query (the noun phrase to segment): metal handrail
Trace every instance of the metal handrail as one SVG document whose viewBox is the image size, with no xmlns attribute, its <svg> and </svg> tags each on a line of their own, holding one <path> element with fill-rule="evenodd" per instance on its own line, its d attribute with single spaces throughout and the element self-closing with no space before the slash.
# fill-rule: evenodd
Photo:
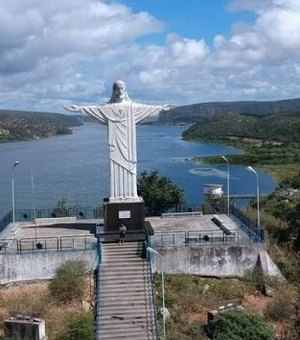
<svg viewBox="0 0 300 340">
<path fill-rule="evenodd" d="M 146 241 L 144 241 L 143 244 L 143 249 L 145 249 L 146 255 L 146 259 L 147 261 L 149 274 L 147 280 L 148 278 L 148 284 L 151 296 L 150 303 L 151 308 L 152 306 L 153 311 L 154 321 L 154 325 L 153 336 L 158 340 L 159 338 L 159 327 L 157 321 L 157 309 L 155 301 L 155 296 L 153 286 L 153 281 L 154 283 L 153 276 L 151 260 L 151 256 L 146 250 L 149 245 L 150 247 L 150 243 Z"/>
</svg>

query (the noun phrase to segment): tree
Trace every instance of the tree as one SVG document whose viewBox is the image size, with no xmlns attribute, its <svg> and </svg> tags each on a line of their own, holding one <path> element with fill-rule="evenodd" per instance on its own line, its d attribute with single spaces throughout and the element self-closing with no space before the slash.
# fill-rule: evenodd
<svg viewBox="0 0 300 340">
<path fill-rule="evenodd" d="M 147 216 L 155 216 L 167 210 L 171 206 L 176 206 L 185 204 L 184 193 L 183 189 L 178 187 L 177 185 L 172 182 L 170 178 L 164 176 L 160 176 L 157 171 L 143 171 L 138 178 L 138 195 L 144 199 L 145 203 L 145 208 Z"/>
<path fill-rule="evenodd" d="M 82 299 L 84 292 L 85 267 L 83 261 L 74 260 L 70 260 L 60 266 L 57 270 L 54 278 L 49 285 L 50 294 L 59 301 L 65 303 L 71 302 L 73 300 L 78 300 Z"/>
<path fill-rule="evenodd" d="M 275 333 L 271 326 L 267 322 L 263 317 L 259 315 L 246 312 L 242 310 L 234 310 L 226 312 L 220 313 L 215 324 L 215 334 L 214 338 L 217 340 L 252 340 L 256 339 L 263 340 L 271 340 L 275 339 Z"/>
</svg>

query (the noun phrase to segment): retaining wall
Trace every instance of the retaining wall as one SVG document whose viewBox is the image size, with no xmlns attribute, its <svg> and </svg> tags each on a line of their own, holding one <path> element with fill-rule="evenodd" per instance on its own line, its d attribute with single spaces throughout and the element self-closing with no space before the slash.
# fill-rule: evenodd
<svg viewBox="0 0 300 340">
<path fill-rule="evenodd" d="M 192 246 L 186 247 L 162 248 L 154 248 L 163 256 L 164 272 L 173 274 L 178 273 L 194 274 L 203 276 L 226 277 L 242 277 L 247 269 L 253 269 L 257 262 L 259 252 L 265 249 L 262 245 L 245 245 L 241 246 L 237 245 L 234 246 L 218 245 L 211 246 L 193 247 Z M 161 261 L 160 257 L 154 254 L 151 254 L 152 268 L 154 272 L 161 272 Z"/>
<path fill-rule="evenodd" d="M 50 279 L 54 277 L 56 269 L 62 264 L 69 260 L 81 260 L 85 262 L 88 270 L 95 269 L 97 262 L 96 260 L 97 254 L 96 250 L 88 250 L 82 251 L 76 250 L 78 251 L 49 252 L 13 254 L 0 255 L 0 284 L 5 284 L 13 282 L 42 279 Z"/>
</svg>

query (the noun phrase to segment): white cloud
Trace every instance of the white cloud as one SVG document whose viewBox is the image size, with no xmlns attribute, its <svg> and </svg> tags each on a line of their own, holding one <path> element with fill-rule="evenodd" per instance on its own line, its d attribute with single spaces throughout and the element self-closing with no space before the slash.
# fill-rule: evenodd
<svg viewBox="0 0 300 340">
<path fill-rule="evenodd" d="M 219 31 L 214 38 L 212 47 L 202 38 L 189 38 L 181 36 L 175 32 L 164 32 L 164 24 L 146 12 L 135 13 L 129 8 L 114 1 L 86 0 L 53 0 L 49 1 L 31 0 L 2 0 L 0 11 L 0 108 L 31 109 L 53 111 L 61 111 L 61 102 L 68 101 L 87 103 L 102 102 L 110 98 L 112 81 L 122 78 L 127 82 L 131 97 L 139 101 L 158 102 L 170 102 L 182 105 L 192 103 L 224 100 L 273 99 L 296 97 L 300 91 L 299 77 L 300 53 L 300 0 L 232 0 L 227 7 L 231 11 L 253 11 L 257 19 L 252 23 L 237 22 L 232 25 L 230 35 Z M 152 35 L 165 33 L 165 44 L 150 43 Z M 139 39 L 144 37 L 148 38 L 144 41 Z"/>
</svg>

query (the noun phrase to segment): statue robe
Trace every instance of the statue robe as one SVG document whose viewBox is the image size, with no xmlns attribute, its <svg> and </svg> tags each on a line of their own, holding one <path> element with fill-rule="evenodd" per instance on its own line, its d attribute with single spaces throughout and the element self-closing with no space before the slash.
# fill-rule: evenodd
<svg viewBox="0 0 300 340">
<path fill-rule="evenodd" d="M 147 117 L 158 113 L 162 110 L 162 106 L 146 105 L 129 102 L 124 102 L 120 103 L 115 103 L 98 106 L 87 106 L 81 107 L 81 112 L 93 117 L 99 122 L 107 126 L 108 135 L 107 138 L 109 149 L 110 171 L 110 201 L 125 199 L 138 199 L 137 192 L 137 167 L 136 132 L 136 125 Z"/>
</svg>

